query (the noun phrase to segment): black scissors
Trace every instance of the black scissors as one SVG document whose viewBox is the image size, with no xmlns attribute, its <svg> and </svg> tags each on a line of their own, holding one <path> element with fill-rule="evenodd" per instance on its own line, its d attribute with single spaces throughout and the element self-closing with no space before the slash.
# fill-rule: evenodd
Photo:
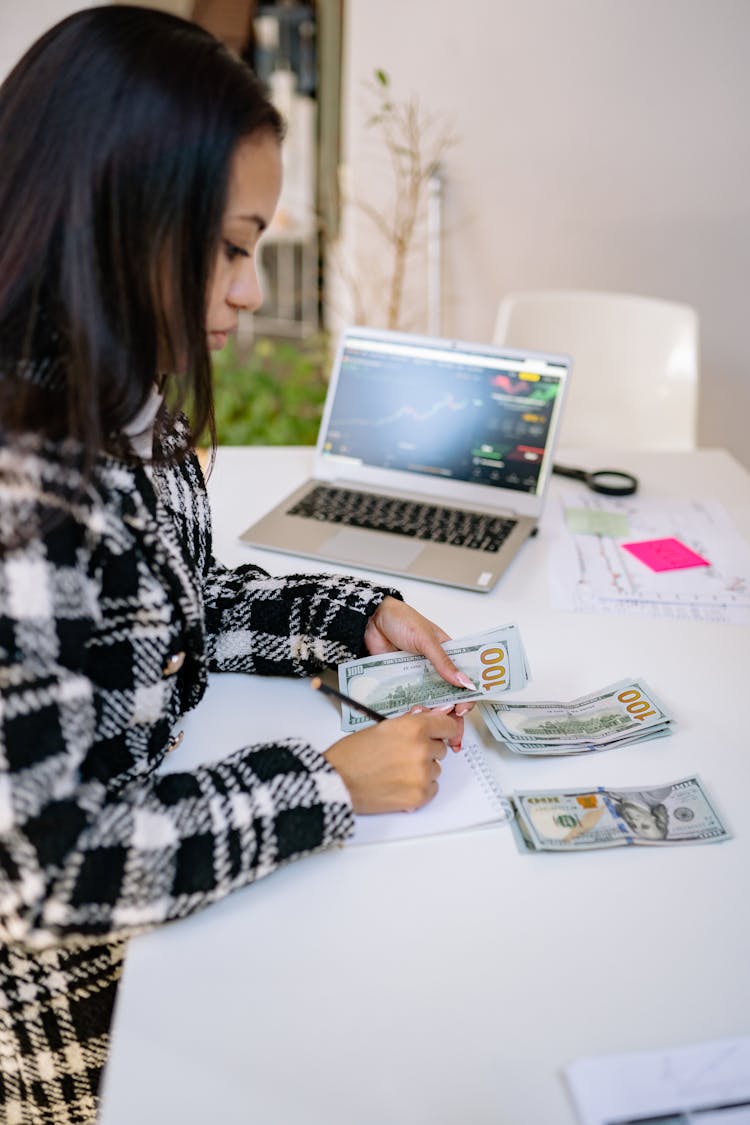
<svg viewBox="0 0 750 1125">
<path fill-rule="evenodd" d="M 622 497 L 632 495 L 637 491 L 639 484 L 638 480 L 635 476 L 619 470 L 605 469 L 590 471 L 553 464 L 552 470 L 554 474 L 581 481 L 587 485 L 592 491 L 605 495 Z"/>
</svg>

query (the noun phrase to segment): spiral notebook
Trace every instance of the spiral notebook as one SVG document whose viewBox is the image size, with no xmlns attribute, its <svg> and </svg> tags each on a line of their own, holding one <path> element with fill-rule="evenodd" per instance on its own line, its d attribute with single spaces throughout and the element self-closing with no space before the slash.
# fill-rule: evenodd
<svg viewBox="0 0 750 1125">
<path fill-rule="evenodd" d="M 281 736 L 298 737 L 321 748 L 341 738 L 339 705 L 311 689 L 309 681 L 232 673 L 210 674 L 208 691 L 199 705 L 179 722 L 185 736 L 176 752 L 169 754 L 162 767 L 163 772 L 190 770 L 220 758 L 250 744 L 276 740 Z M 356 817 L 356 831 L 349 844 L 374 843 L 449 832 L 509 820 L 512 814 L 489 765 L 478 731 L 467 718 L 463 750 L 458 755 L 449 749 L 443 760 L 439 794 L 427 805 L 415 812 Z"/>
<path fill-rule="evenodd" d="M 509 821 L 512 815 L 508 801 L 504 796 L 486 760 L 485 752 L 472 725 L 467 720 L 462 750 L 457 754 L 449 749 L 443 761 L 438 794 L 430 803 L 412 813 L 401 813 L 356 817 L 355 834 L 347 843 L 354 845 L 384 842 L 437 834 Z"/>
</svg>

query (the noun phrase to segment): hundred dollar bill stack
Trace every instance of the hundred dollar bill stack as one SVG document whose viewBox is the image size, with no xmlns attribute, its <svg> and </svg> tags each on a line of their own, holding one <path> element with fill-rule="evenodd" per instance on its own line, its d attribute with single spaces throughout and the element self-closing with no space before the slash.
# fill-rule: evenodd
<svg viewBox="0 0 750 1125">
<path fill-rule="evenodd" d="M 634 845 L 679 845 L 723 841 L 731 837 L 712 805 L 699 778 L 692 776 L 675 782 L 652 788 L 543 790 L 516 792 L 510 799 L 515 814 L 514 829 L 520 850 L 527 852 L 552 851 L 573 851 Z"/>
<path fill-rule="evenodd" d="M 457 666 L 476 686 L 476 691 L 455 687 L 441 678 L 426 658 L 410 653 L 396 652 L 349 661 L 339 665 L 339 688 L 346 695 L 387 717 L 398 715 L 417 705 L 432 707 L 452 703 L 498 697 L 507 692 L 522 689 L 529 679 L 528 663 L 518 627 L 514 624 L 508 624 L 462 638 L 445 642 L 443 647 Z M 342 709 L 342 730 L 355 731 L 369 725 L 373 721 L 343 704 Z"/>
<path fill-rule="evenodd" d="M 672 718 L 643 679 L 622 680 L 569 702 L 543 701 L 520 703 L 493 701 L 479 704 L 478 709 L 490 732 L 513 752 L 525 755 L 565 755 L 627 744 L 668 734 Z"/>
</svg>

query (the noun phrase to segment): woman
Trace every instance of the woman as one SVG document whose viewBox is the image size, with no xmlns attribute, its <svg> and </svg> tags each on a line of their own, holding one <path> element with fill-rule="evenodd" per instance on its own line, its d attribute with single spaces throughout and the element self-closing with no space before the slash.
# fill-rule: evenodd
<svg viewBox="0 0 750 1125">
<path fill-rule="evenodd" d="M 251 565 L 228 571 L 213 559 L 205 488 L 190 444 L 212 421 L 209 348 L 222 347 L 241 310 L 261 303 L 253 255 L 279 195 L 281 120 L 249 71 L 199 28 L 157 11 L 114 6 L 79 11 L 34 44 L 0 89 L 0 678 L 0 1115 L 10 1123 L 92 1121 L 125 939 L 142 929 L 189 914 L 286 862 L 347 837 L 354 813 L 416 808 L 435 794 L 446 743 L 460 747 L 462 718 L 446 713 L 413 713 L 340 740 L 323 753 L 294 739 L 241 748 L 222 762 L 188 772 L 158 773 L 180 714 L 200 701 L 211 669 L 301 676 L 359 655 L 403 648 L 426 654 L 445 678 L 460 686 L 463 679 L 439 646 L 446 634 L 401 602 L 395 591 L 352 578 L 300 575 L 277 579 Z M 177 407 L 189 404 L 192 430 Z"/>
</svg>

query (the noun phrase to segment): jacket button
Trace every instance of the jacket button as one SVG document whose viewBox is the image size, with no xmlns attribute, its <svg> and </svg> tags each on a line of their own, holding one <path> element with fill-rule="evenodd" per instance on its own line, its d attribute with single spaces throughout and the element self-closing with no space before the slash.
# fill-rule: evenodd
<svg viewBox="0 0 750 1125">
<path fill-rule="evenodd" d="M 184 663 L 186 655 L 184 651 L 170 655 L 167 659 L 163 668 L 163 677 L 171 676 L 177 673 L 182 667 Z"/>
<path fill-rule="evenodd" d="M 183 740 L 184 736 L 184 731 L 180 730 L 170 741 L 167 747 L 167 753 L 171 752 L 177 748 Z"/>
</svg>

